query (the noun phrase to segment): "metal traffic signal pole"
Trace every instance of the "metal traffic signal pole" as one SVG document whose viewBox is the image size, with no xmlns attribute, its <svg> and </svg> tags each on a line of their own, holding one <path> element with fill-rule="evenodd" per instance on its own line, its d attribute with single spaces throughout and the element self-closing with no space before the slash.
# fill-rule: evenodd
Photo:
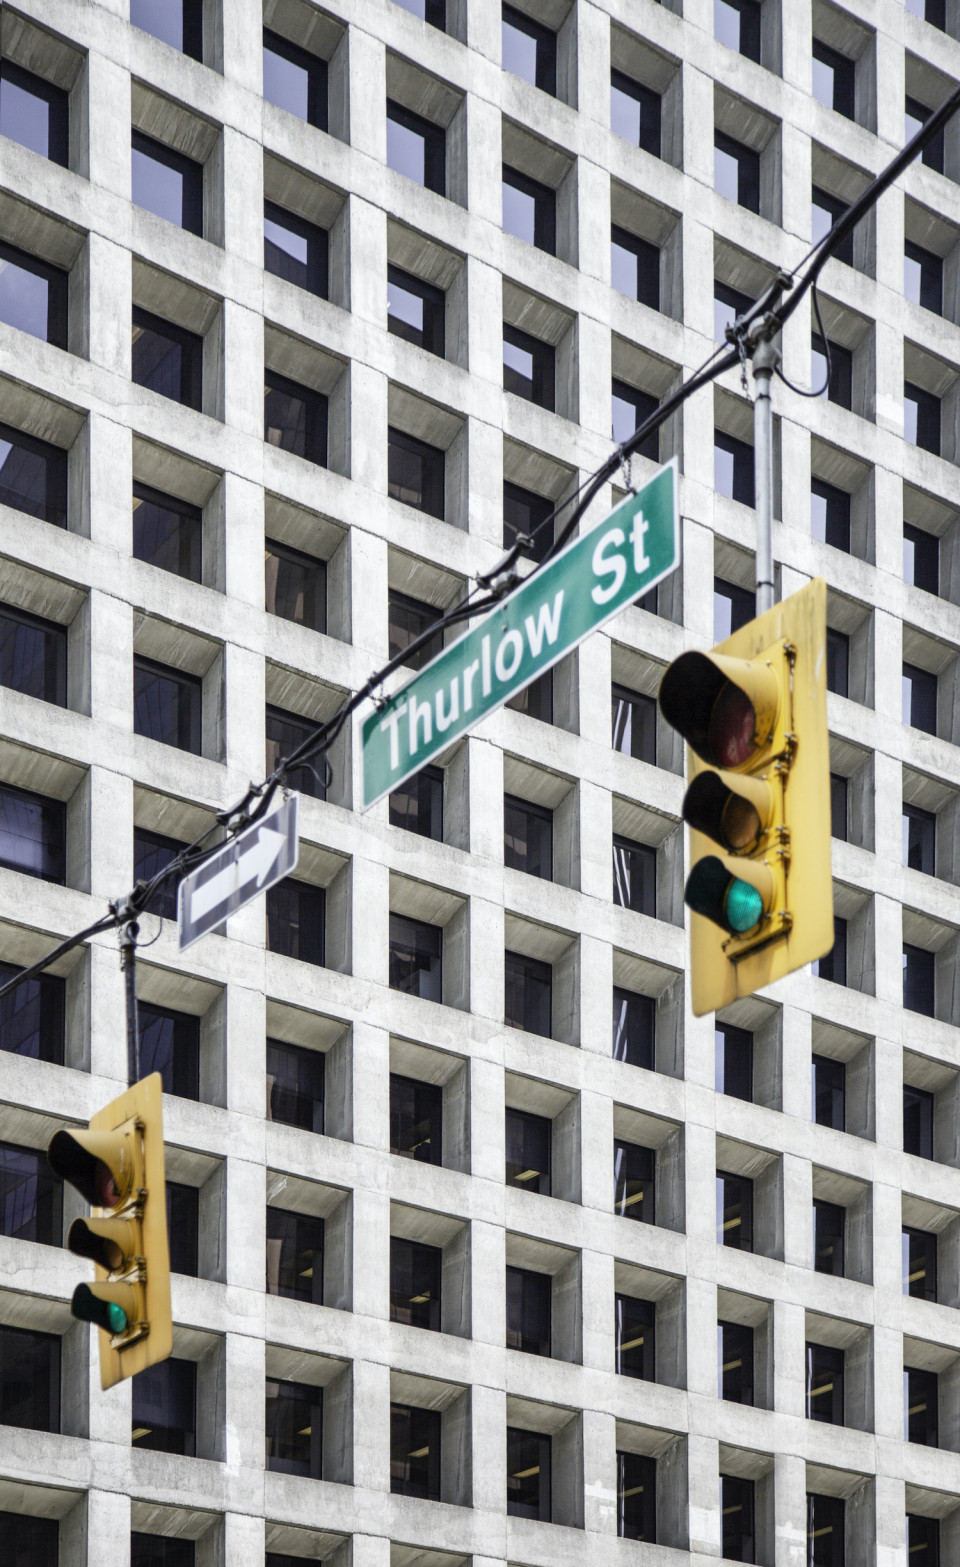
<svg viewBox="0 0 960 1567">
<path fill-rule="evenodd" d="M 137 909 L 128 897 L 111 905 L 112 911 L 120 921 L 120 945 L 121 967 L 125 982 L 128 1083 L 131 1087 L 140 1080 L 140 1039 L 137 994 L 136 965 L 136 950 L 139 925 L 136 917 Z"/>
<path fill-rule="evenodd" d="M 775 603 L 772 540 L 773 473 L 773 442 L 771 381 L 781 356 L 769 336 L 763 333 L 753 349 L 752 362 L 755 390 L 754 415 L 754 443 L 756 534 L 755 574 L 756 578 L 756 612 L 759 616 L 773 607 Z"/>
</svg>

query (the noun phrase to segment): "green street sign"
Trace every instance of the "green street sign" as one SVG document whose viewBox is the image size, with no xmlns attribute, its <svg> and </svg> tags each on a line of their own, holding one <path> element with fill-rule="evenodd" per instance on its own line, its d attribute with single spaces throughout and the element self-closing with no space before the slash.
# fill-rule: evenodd
<svg viewBox="0 0 960 1567">
<path fill-rule="evenodd" d="M 672 461 L 590 532 L 574 540 L 452 644 L 446 648 L 362 723 L 363 810 L 369 808 L 543 673 L 591 633 L 674 570 L 679 563 L 679 528 L 676 460 Z"/>
</svg>

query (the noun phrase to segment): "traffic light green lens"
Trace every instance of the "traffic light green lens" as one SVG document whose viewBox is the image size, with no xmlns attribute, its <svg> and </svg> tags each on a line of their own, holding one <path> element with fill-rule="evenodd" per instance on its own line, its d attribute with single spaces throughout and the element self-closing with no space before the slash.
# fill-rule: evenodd
<svg viewBox="0 0 960 1567">
<path fill-rule="evenodd" d="M 127 1328 L 127 1321 L 126 1314 L 120 1306 L 114 1303 L 109 1303 L 107 1309 L 110 1331 L 114 1334 L 122 1333 Z"/>
<path fill-rule="evenodd" d="M 750 884 L 735 877 L 731 882 L 724 901 L 724 910 L 731 931 L 737 934 L 742 934 L 754 928 L 759 921 L 763 911 L 763 903 L 760 893 Z"/>
</svg>

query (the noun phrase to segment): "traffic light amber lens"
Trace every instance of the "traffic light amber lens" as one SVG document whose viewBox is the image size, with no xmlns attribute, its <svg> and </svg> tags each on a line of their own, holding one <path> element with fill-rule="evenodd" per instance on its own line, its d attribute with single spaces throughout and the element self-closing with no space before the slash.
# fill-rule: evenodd
<svg viewBox="0 0 960 1567">
<path fill-rule="evenodd" d="M 763 901 L 759 892 L 750 884 L 737 878 L 732 878 L 724 899 L 724 912 L 731 931 L 736 934 L 742 934 L 754 928 L 759 921 L 763 912 Z"/>
<path fill-rule="evenodd" d="M 726 846 L 734 850 L 748 849 L 756 842 L 761 830 L 760 818 L 754 804 L 741 796 L 730 794 L 727 799 L 721 815 L 722 838 Z"/>
<path fill-rule="evenodd" d="M 730 768 L 741 766 L 751 758 L 756 725 L 754 707 L 746 693 L 728 680 L 720 690 L 711 712 L 708 726 L 707 747 L 711 758 L 719 766 Z"/>
</svg>

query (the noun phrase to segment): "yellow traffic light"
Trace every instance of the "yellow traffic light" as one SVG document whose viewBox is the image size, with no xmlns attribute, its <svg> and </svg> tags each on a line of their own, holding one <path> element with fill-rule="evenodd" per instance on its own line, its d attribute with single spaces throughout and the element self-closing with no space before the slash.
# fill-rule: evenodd
<svg viewBox="0 0 960 1567">
<path fill-rule="evenodd" d="M 756 990 L 829 951 L 834 940 L 830 856 L 829 750 L 826 723 L 826 584 L 820 578 L 745 626 L 709 653 L 685 652 L 667 668 L 658 695 L 663 716 L 687 740 L 689 784 L 682 809 L 690 829 L 690 866 L 684 897 L 691 910 L 691 976 L 694 1013 L 699 1016 Z"/>
<path fill-rule="evenodd" d="M 96 1283 L 77 1285 L 72 1302 L 73 1315 L 100 1328 L 101 1381 L 104 1389 L 168 1357 L 173 1350 L 162 1119 L 162 1078 L 155 1072 L 107 1105 L 91 1119 L 88 1131 L 58 1130 L 48 1146 L 48 1160 L 55 1173 L 72 1184 L 93 1207 L 93 1216 L 72 1222 L 67 1243 L 72 1253 L 95 1262 Z"/>
</svg>

